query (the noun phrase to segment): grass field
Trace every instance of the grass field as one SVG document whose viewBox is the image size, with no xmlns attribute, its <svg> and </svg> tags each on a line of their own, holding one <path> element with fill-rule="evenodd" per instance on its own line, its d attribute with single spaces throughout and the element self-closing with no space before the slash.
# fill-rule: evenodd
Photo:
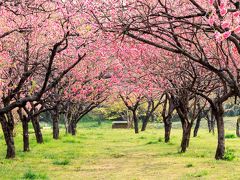
<svg viewBox="0 0 240 180">
<path fill-rule="evenodd" d="M 21 132 L 18 133 L 15 139 L 17 152 L 16 159 L 12 160 L 5 160 L 5 146 L 2 134 L 0 136 L 0 179 L 52 179 L 63 180 L 71 179 L 75 180 L 80 179 L 127 179 L 131 180 L 138 179 L 209 179 L 240 179 L 240 150 L 240 138 L 232 138 L 226 139 L 226 145 L 228 149 L 233 149 L 236 157 L 233 161 L 218 161 L 214 160 L 215 149 L 216 145 L 216 135 L 209 134 L 206 129 L 200 129 L 198 138 L 191 138 L 189 151 L 183 154 L 178 153 L 181 136 L 181 130 L 177 128 L 179 124 L 175 123 L 172 131 L 171 142 L 166 145 L 163 141 L 163 132 L 162 125 L 157 128 L 152 127 L 145 132 L 135 135 L 133 130 L 111 130 L 111 123 L 104 123 L 98 127 L 96 122 L 90 122 L 88 123 L 80 123 L 77 136 L 73 137 L 64 135 L 64 131 L 62 129 L 60 140 L 54 140 L 52 139 L 50 130 L 43 130 L 45 144 L 39 145 L 35 143 L 34 134 L 30 133 L 31 145 L 31 151 L 26 153 L 22 152 Z M 231 119 L 226 119 L 228 128 L 226 134 L 235 134 L 231 124 Z"/>
</svg>

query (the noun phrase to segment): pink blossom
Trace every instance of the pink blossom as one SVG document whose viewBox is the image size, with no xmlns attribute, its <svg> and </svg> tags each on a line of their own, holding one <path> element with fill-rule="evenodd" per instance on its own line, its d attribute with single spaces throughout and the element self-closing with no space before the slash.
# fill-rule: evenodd
<svg viewBox="0 0 240 180">
<path fill-rule="evenodd" d="M 228 31 L 223 33 L 223 38 L 226 39 L 229 37 L 230 37 L 231 33 L 231 31 Z"/>
<path fill-rule="evenodd" d="M 214 1 L 215 0 L 209 0 L 209 4 L 212 5 L 213 5 Z"/>
<path fill-rule="evenodd" d="M 234 31 L 236 33 L 240 33 L 240 26 L 237 26 Z"/>
<path fill-rule="evenodd" d="M 222 41 L 222 37 L 221 33 L 217 32 L 216 31 L 214 35 L 215 37 L 217 42 L 221 42 Z"/>
<path fill-rule="evenodd" d="M 239 11 L 237 11 L 233 13 L 233 15 L 235 18 L 239 17 L 240 13 Z"/>
<path fill-rule="evenodd" d="M 215 21 L 216 20 L 212 17 L 211 16 L 208 20 L 209 25 L 212 26 L 213 26 L 213 25 Z"/>
<path fill-rule="evenodd" d="M 221 26 L 222 26 L 223 29 L 229 28 L 230 27 L 230 23 L 228 22 L 223 22 Z"/>
<path fill-rule="evenodd" d="M 220 4 L 220 9 L 222 9 L 226 6 L 225 5 L 222 1 Z"/>
<path fill-rule="evenodd" d="M 220 12 L 221 16 L 225 16 L 227 13 L 227 9 L 226 8 L 222 8 L 221 10 L 220 8 Z"/>
</svg>

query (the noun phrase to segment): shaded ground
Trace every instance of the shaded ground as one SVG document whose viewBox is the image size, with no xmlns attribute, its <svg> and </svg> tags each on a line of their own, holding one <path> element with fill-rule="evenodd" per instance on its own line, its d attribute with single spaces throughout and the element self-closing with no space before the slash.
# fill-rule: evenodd
<svg viewBox="0 0 240 180">
<path fill-rule="evenodd" d="M 232 161 L 218 161 L 214 160 L 214 156 L 216 143 L 216 135 L 209 134 L 206 129 L 200 129 L 198 138 L 191 138 L 190 147 L 187 153 L 183 154 L 178 153 L 181 136 L 181 130 L 177 129 L 173 129 L 171 142 L 166 145 L 163 141 L 163 130 L 160 125 L 160 129 L 152 128 L 143 133 L 135 135 L 133 130 L 111 130 L 111 124 L 104 124 L 100 127 L 96 126 L 97 123 L 82 123 L 78 131 L 78 135 L 74 137 L 64 135 L 64 131 L 61 132 L 61 139 L 56 141 L 51 139 L 51 130 L 44 130 L 44 139 L 45 143 L 41 145 L 35 143 L 33 134 L 30 135 L 31 139 L 31 152 L 26 153 L 22 153 L 21 134 L 19 131 L 16 138 L 17 158 L 14 160 L 5 160 L 5 147 L 2 135 L 0 137 L 0 179 L 74 179 L 127 179 L 131 180 L 138 179 L 225 179 L 239 179 L 240 175 L 240 166 L 239 162 L 240 156 L 240 138 L 226 139 L 227 147 L 235 150 L 236 158 Z M 231 129 L 233 123 L 227 118 L 227 129 Z M 234 129 L 228 130 L 226 134 L 234 134 Z M 173 127 L 178 127 L 177 122 Z"/>
</svg>

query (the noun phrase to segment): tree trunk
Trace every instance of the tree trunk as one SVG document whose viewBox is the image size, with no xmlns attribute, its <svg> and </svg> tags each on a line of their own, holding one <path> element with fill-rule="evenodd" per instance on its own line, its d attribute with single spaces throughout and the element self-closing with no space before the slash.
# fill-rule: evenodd
<svg viewBox="0 0 240 180">
<path fill-rule="evenodd" d="M 148 115 L 143 119 L 141 131 L 145 131 L 149 120 L 150 119 L 150 115 Z"/>
<path fill-rule="evenodd" d="M 128 124 L 128 128 L 133 128 L 133 118 L 131 116 L 131 112 L 130 114 L 128 110 L 127 109 L 126 114 Z"/>
<path fill-rule="evenodd" d="M 4 115 L 1 115 L 0 119 L 5 140 L 7 147 L 7 152 L 6 157 L 7 159 L 14 158 L 15 156 L 15 147 L 14 143 L 13 132 L 9 126 L 6 119 Z"/>
<path fill-rule="evenodd" d="M 186 152 L 186 151 L 189 146 L 190 137 L 192 124 L 187 121 L 185 121 L 182 126 L 183 130 L 181 145 L 181 152 Z"/>
<path fill-rule="evenodd" d="M 76 134 L 76 123 L 73 121 L 71 121 L 68 126 L 68 133 L 73 135 L 74 137 Z"/>
<path fill-rule="evenodd" d="M 215 119 L 213 117 L 211 120 L 211 129 L 213 136 L 215 133 L 215 129 L 214 131 L 215 127 Z"/>
<path fill-rule="evenodd" d="M 220 160 L 218 159 L 222 159 L 224 158 L 225 148 L 225 138 L 224 123 L 223 116 L 224 112 L 222 103 L 216 103 L 214 108 L 213 109 L 213 114 L 217 123 L 218 139 L 218 143 L 215 156 L 215 159 Z"/>
<path fill-rule="evenodd" d="M 193 137 L 197 137 L 198 132 L 200 125 L 201 120 L 201 116 L 200 114 L 197 118 L 196 124 L 194 129 L 194 133 Z"/>
<path fill-rule="evenodd" d="M 23 134 L 23 151 L 25 152 L 30 151 L 29 144 L 29 135 L 28 122 L 26 116 L 23 116 L 22 122 Z"/>
<path fill-rule="evenodd" d="M 212 128 L 211 119 L 209 114 L 207 114 L 206 118 L 207 120 L 209 133 L 213 132 L 212 131 Z"/>
<path fill-rule="evenodd" d="M 170 136 L 172 125 L 172 114 L 175 108 L 175 105 L 173 97 L 167 94 L 166 93 L 166 98 L 163 105 L 162 115 L 163 119 L 165 134 L 165 143 L 168 143 L 170 140 Z M 167 111 L 167 106 L 169 100 L 169 104 L 168 109 Z"/>
<path fill-rule="evenodd" d="M 75 136 L 76 134 L 76 123 L 74 121 L 72 124 L 72 135 Z"/>
<path fill-rule="evenodd" d="M 240 118 L 237 119 L 236 128 L 236 133 L 237 137 L 240 137 Z"/>
<path fill-rule="evenodd" d="M 67 132 L 68 134 L 72 134 L 72 122 L 70 122 L 68 123 Z"/>
<path fill-rule="evenodd" d="M 40 125 L 39 120 L 39 116 L 35 116 L 37 117 L 33 117 L 31 121 L 32 121 L 32 124 L 34 129 L 35 135 L 37 142 L 37 143 L 42 144 L 43 143 L 43 139 Z"/>
<path fill-rule="evenodd" d="M 136 111 L 133 111 L 133 116 L 134 126 L 135 134 L 139 133 L 138 124 L 138 119 L 136 113 Z"/>
<path fill-rule="evenodd" d="M 170 135 L 172 126 L 171 117 L 172 116 L 167 116 L 169 117 L 163 118 L 164 125 L 165 135 L 165 143 L 168 143 L 170 140 Z"/>
<path fill-rule="evenodd" d="M 211 131 L 214 135 L 215 131 L 214 133 L 215 123 L 215 121 L 214 116 L 212 112 L 212 109 L 211 112 L 209 112 L 206 116 L 206 117 L 208 124 L 209 133 L 211 133 Z"/>
<path fill-rule="evenodd" d="M 185 104 L 180 105 L 177 109 L 176 109 L 179 116 L 181 120 L 183 133 L 182 132 L 181 148 L 181 152 L 186 152 L 186 151 L 189 146 L 190 137 L 192 125 L 193 121 L 190 122 L 189 120 L 188 113 L 189 113 L 187 107 L 189 107 Z"/>
<path fill-rule="evenodd" d="M 53 124 L 52 123 L 53 129 L 53 138 L 55 139 L 59 139 L 59 115 L 58 110 L 53 110 L 55 111 L 51 113 L 52 117 L 52 122 Z"/>
</svg>

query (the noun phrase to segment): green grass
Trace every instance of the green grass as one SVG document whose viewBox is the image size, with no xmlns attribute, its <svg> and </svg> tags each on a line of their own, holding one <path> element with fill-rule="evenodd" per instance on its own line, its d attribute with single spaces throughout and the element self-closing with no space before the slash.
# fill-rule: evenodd
<svg viewBox="0 0 240 180">
<path fill-rule="evenodd" d="M 184 179 L 239 179 L 240 175 L 240 150 L 240 138 L 232 138 L 226 139 L 227 153 L 229 161 L 216 161 L 214 157 L 217 140 L 217 136 L 208 133 L 206 129 L 199 129 L 199 136 L 190 140 L 190 147 L 186 153 L 178 153 L 181 137 L 181 130 L 177 128 L 178 124 L 174 124 L 170 143 L 164 143 L 164 131 L 161 124 L 158 130 L 153 123 L 146 132 L 141 132 L 136 135 L 132 129 L 128 130 L 124 129 L 111 129 L 111 123 L 104 123 L 100 126 L 96 126 L 97 122 L 85 122 L 79 124 L 78 132 L 76 138 L 65 134 L 63 128 L 60 133 L 61 135 L 59 140 L 53 140 L 51 130 L 43 130 L 45 144 L 36 144 L 34 134 L 30 134 L 31 147 L 31 151 L 26 153 L 22 152 L 22 140 L 20 128 L 17 131 L 17 136 L 15 137 L 16 149 L 16 158 L 13 160 L 4 160 L 6 147 L 3 138 L 2 133 L 0 133 L 0 170 L 0 179 L 16 179 L 14 180 L 23 179 L 74 179 L 131 179 L 129 180 L 138 179 Z M 235 130 L 234 127 L 228 126 L 230 120 L 226 118 L 226 134 L 234 134 Z"/>
<path fill-rule="evenodd" d="M 36 179 L 40 180 L 39 179 L 45 180 L 46 179 L 50 179 L 45 175 L 47 174 L 42 174 L 33 172 L 32 170 L 27 170 L 29 171 L 25 172 L 22 178 L 22 179 L 31 180 L 38 180 Z"/>
<path fill-rule="evenodd" d="M 68 165 L 70 162 L 70 160 L 66 159 L 64 160 L 57 160 L 53 161 L 53 164 L 56 165 Z"/>
<path fill-rule="evenodd" d="M 236 138 L 236 135 L 234 134 L 226 134 L 225 137 L 227 139 L 231 139 Z"/>
</svg>

